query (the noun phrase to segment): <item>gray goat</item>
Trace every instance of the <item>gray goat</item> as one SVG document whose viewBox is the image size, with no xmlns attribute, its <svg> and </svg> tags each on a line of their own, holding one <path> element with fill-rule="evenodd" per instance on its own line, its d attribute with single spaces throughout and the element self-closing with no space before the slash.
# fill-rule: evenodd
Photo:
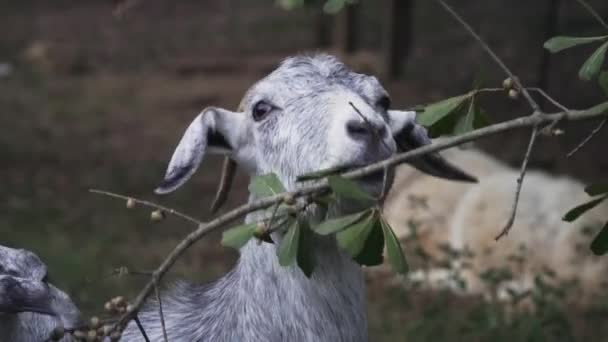
<svg viewBox="0 0 608 342">
<path fill-rule="evenodd" d="M 302 185 L 296 182 L 296 176 L 331 167 L 356 167 L 386 159 L 397 153 L 431 143 L 426 131 L 415 123 L 415 112 L 390 110 L 390 100 L 387 92 L 375 77 L 353 72 L 332 55 L 288 57 L 277 69 L 254 85 L 246 94 L 237 113 L 213 106 L 203 110 L 188 127 L 171 158 L 163 183 L 155 191 L 160 194 L 171 192 L 185 183 L 196 170 L 207 151 L 224 154 L 252 175 L 275 173 L 289 191 Z M 169 341 L 364 341 L 368 339 L 363 275 L 361 268 L 346 254 L 338 248 L 333 238 L 315 237 L 314 256 L 317 266 L 309 279 L 296 267 L 280 267 L 276 255 L 276 245 L 251 241 L 241 249 L 241 256 L 237 264 L 230 272 L 213 283 L 200 286 L 179 284 L 163 296 L 163 307 Z M 412 161 L 412 165 L 432 175 L 455 180 L 474 181 L 472 177 L 446 162 L 436 153 Z M 162 341 L 162 330 L 156 303 L 150 301 L 138 315 L 151 341 Z M 392 180 L 392 172 L 362 178 L 364 187 L 375 195 L 381 194 L 385 179 Z M 123 341 L 144 341 L 139 331 L 132 322 L 124 332 Z M 343 203 L 331 213 L 338 217 L 358 209 L 351 203 Z M 257 222 L 265 213 L 251 213 L 246 218 L 246 222 Z M 281 232 L 273 235 L 274 242 L 281 241 Z M 311 219 L 318 217 L 312 209 Z M 257 199 L 251 194 L 249 201 Z"/>
</svg>

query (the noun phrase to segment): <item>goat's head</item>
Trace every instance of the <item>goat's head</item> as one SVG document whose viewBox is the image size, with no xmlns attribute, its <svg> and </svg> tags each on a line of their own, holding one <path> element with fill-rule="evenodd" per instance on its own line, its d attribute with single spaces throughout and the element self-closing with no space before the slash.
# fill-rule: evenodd
<svg viewBox="0 0 608 342">
<path fill-rule="evenodd" d="M 287 59 L 277 69 L 254 85 L 246 94 L 238 112 L 212 107 L 206 109 L 191 123 L 173 154 L 163 183 L 155 192 L 160 193 L 171 192 L 185 182 L 196 170 L 206 151 L 224 153 L 252 174 L 276 173 L 288 188 L 294 187 L 296 176 L 318 170 L 333 167 L 355 167 L 386 159 L 397 152 L 415 148 L 430 142 L 425 129 L 415 123 L 415 112 L 391 110 L 388 93 L 375 77 L 353 72 L 334 57 L 326 55 L 319 55 L 311 57 L 300 56 Z M 426 172 L 441 177 L 459 180 L 475 180 L 446 162 L 437 153 L 413 161 L 413 165 Z"/>
<path fill-rule="evenodd" d="M 4 313 L 13 314 L 24 312 L 29 312 L 53 316 L 66 328 L 74 328 L 79 322 L 80 313 L 67 294 L 48 283 L 47 267 L 36 255 L 28 251 L 0 246 L 0 314 Z M 54 328 L 50 327 L 49 332 Z"/>
</svg>

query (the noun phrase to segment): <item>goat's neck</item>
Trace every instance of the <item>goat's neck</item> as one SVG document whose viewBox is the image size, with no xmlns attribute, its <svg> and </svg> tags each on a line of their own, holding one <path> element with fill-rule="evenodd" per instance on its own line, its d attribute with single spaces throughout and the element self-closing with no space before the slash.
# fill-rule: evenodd
<svg viewBox="0 0 608 342">
<path fill-rule="evenodd" d="M 299 341 L 330 342 L 337 341 L 367 341 L 367 330 L 364 285 L 361 269 L 349 256 L 339 250 L 333 238 L 315 236 L 313 255 L 317 264 L 310 279 L 297 266 L 283 267 L 279 265 L 276 250 L 281 237 L 274 236 L 276 244 L 262 243 L 252 240 L 241 249 L 241 256 L 236 266 L 227 274 L 214 283 L 200 287 L 184 285 L 178 286 L 162 303 L 170 341 Z M 155 340 L 162 340 L 162 330 L 159 322 L 158 309 L 153 305 L 139 315 L 148 333 Z M 137 340 L 139 333 L 136 327 L 131 323 L 124 336 L 126 341 Z M 249 214 L 246 221 L 253 222 L 260 218 L 259 214 Z"/>
<path fill-rule="evenodd" d="M 364 286 L 361 268 L 347 255 L 337 247 L 334 238 L 315 236 L 313 256 L 316 262 L 312 277 L 308 279 L 297 266 L 283 267 L 279 265 L 276 253 L 281 237 L 273 234 L 274 244 L 251 241 L 241 249 L 241 256 L 233 272 L 229 277 L 235 277 L 235 287 L 240 294 L 238 306 L 249 306 L 246 310 L 260 310 L 259 316 L 271 321 L 269 329 L 279 329 L 283 340 L 298 341 L 302 340 L 319 341 L 352 341 L 367 340 L 367 327 L 365 317 L 365 299 Z M 248 222 L 259 221 L 259 215 L 253 214 L 247 217 Z M 241 318 L 255 325 L 255 315 Z"/>
</svg>

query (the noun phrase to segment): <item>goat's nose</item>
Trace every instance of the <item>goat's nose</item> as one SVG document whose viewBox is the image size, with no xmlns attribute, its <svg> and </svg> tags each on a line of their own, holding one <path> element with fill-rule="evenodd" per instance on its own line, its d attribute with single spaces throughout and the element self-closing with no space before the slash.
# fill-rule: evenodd
<svg viewBox="0 0 608 342">
<path fill-rule="evenodd" d="M 346 128 L 347 132 L 353 139 L 358 140 L 383 139 L 386 133 L 386 129 L 385 125 L 374 124 L 374 123 L 368 121 L 358 120 L 351 120 L 346 123 Z"/>
</svg>

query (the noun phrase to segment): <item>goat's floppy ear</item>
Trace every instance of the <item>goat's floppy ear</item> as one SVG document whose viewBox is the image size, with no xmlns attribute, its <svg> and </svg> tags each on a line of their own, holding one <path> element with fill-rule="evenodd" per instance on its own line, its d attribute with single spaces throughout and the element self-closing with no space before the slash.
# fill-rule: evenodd
<svg viewBox="0 0 608 342">
<path fill-rule="evenodd" d="M 416 113 L 412 111 L 406 111 L 388 110 L 390 122 L 391 130 L 399 151 L 400 152 L 408 151 L 432 143 L 425 128 L 415 122 Z M 437 153 L 433 153 L 422 156 L 408 162 L 421 171 L 434 176 L 451 180 L 471 182 L 477 182 L 476 178 L 450 163 Z"/>
<path fill-rule="evenodd" d="M 197 169 L 207 150 L 212 152 L 230 155 L 240 146 L 240 142 L 244 138 L 245 114 L 214 107 L 209 107 L 201 112 L 188 127 L 175 150 L 169 164 L 162 184 L 154 190 L 158 194 L 165 194 L 173 191 L 185 183 Z"/>
</svg>

